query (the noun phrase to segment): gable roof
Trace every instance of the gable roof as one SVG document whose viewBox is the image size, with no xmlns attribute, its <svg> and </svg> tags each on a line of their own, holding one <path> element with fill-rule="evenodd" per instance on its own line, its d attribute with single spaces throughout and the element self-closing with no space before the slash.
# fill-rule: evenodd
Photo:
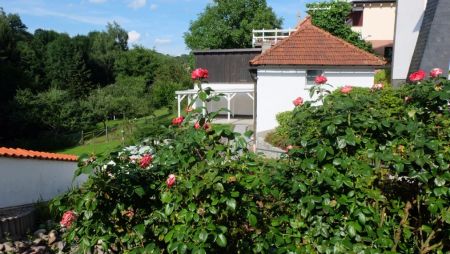
<svg viewBox="0 0 450 254">
<path fill-rule="evenodd" d="M 18 148 L 12 148 L 0 147 L 0 157 L 12 157 L 17 158 L 36 159 L 51 160 L 70 161 L 74 161 L 74 162 L 78 160 L 78 156 L 73 155 L 61 154 L 35 151 L 22 149 Z"/>
<path fill-rule="evenodd" d="M 311 23 L 311 18 L 307 17 L 298 25 L 297 30 L 288 37 L 256 57 L 250 61 L 250 65 L 293 65 L 324 66 L 381 66 L 387 63 L 378 57 L 359 48 L 333 35 L 322 29 L 315 26 Z"/>
</svg>

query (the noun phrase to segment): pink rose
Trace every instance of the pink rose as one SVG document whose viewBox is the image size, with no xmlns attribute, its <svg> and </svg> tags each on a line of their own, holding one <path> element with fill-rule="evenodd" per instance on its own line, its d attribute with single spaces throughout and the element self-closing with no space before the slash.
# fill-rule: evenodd
<svg viewBox="0 0 450 254">
<path fill-rule="evenodd" d="M 147 154 L 143 156 L 140 161 L 140 167 L 144 169 L 148 167 L 151 163 L 153 159 L 151 155 L 149 154 Z"/>
<path fill-rule="evenodd" d="M 204 79 L 208 78 L 208 70 L 206 69 L 198 68 L 194 70 L 191 74 L 191 78 L 195 80 L 198 79 Z"/>
<path fill-rule="evenodd" d="M 177 117 L 172 120 L 172 125 L 177 126 L 181 125 L 184 120 L 184 117 L 182 116 L 178 117 Z"/>
<path fill-rule="evenodd" d="M 325 84 L 327 82 L 327 78 L 325 76 L 321 75 L 317 76 L 315 79 L 315 83 L 319 85 L 321 84 Z"/>
<path fill-rule="evenodd" d="M 201 127 L 199 122 L 196 122 L 194 125 L 195 130 L 196 129 L 200 129 L 200 127 Z"/>
<path fill-rule="evenodd" d="M 421 70 L 415 72 L 410 74 L 409 79 L 410 81 L 414 82 L 418 82 L 422 80 L 426 77 L 426 75 L 425 71 Z"/>
<path fill-rule="evenodd" d="M 303 105 L 303 98 L 299 97 L 297 97 L 294 101 L 293 99 L 293 103 L 295 106 L 299 106 Z"/>
<path fill-rule="evenodd" d="M 340 89 L 341 93 L 347 94 L 351 92 L 352 90 L 352 86 L 348 85 L 345 86 Z"/>
<path fill-rule="evenodd" d="M 205 123 L 203 127 L 205 130 L 209 130 L 211 128 L 211 124 L 209 123 Z"/>
<path fill-rule="evenodd" d="M 383 83 L 377 83 L 379 84 L 374 84 L 372 88 L 374 90 L 382 90 L 384 87 Z"/>
<path fill-rule="evenodd" d="M 174 174 L 170 174 L 167 180 L 166 181 L 167 186 L 169 189 L 174 185 L 176 180 L 176 176 Z"/>
<path fill-rule="evenodd" d="M 61 220 L 60 223 L 61 227 L 70 228 L 72 224 L 76 219 L 77 218 L 76 214 L 72 211 L 66 211 L 63 215 Z"/>
<path fill-rule="evenodd" d="M 440 76 L 441 74 L 442 76 L 443 70 L 439 68 L 435 68 L 430 71 L 430 75 L 432 78 L 436 78 Z"/>
</svg>

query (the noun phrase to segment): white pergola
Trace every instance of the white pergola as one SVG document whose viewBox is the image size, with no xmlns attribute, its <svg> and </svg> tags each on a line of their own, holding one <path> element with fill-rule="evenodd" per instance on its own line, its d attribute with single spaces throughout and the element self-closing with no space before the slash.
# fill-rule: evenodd
<svg viewBox="0 0 450 254">
<path fill-rule="evenodd" d="M 248 96 L 252 101 L 253 118 L 255 114 L 254 95 L 254 89 L 248 89 L 236 88 L 234 89 L 220 89 L 211 91 L 212 96 L 221 94 L 227 101 L 227 108 L 228 110 L 227 115 L 228 121 L 230 121 L 232 112 L 231 109 L 231 102 L 234 97 L 239 94 L 243 94 Z M 181 116 L 181 103 L 186 97 L 188 101 L 188 105 L 190 105 L 192 101 L 197 99 L 198 95 L 198 90 L 194 89 L 190 89 L 188 90 L 176 91 L 178 111 L 178 116 Z M 206 103 L 202 102 L 203 109 L 206 107 Z M 195 108 L 195 102 L 194 105 Z"/>
</svg>

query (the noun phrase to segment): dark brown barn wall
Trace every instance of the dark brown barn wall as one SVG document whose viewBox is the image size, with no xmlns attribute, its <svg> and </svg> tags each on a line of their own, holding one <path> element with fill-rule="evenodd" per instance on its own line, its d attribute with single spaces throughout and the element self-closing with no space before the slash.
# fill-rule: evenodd
<svg viewBox="0 0 450 254">
<path fill-rule="evenodd" d="M 250 66 L 249 61 L 261 53 L 261 49 L 228 49 L 226 50 L 211 50 L 195 51 L 193 52 L 196 62 L 196 68 L 204 68 L 208 69 L 209 73 L 208 81 L 211 83 L 254 83 L 249 70 Z"/>
</svg>

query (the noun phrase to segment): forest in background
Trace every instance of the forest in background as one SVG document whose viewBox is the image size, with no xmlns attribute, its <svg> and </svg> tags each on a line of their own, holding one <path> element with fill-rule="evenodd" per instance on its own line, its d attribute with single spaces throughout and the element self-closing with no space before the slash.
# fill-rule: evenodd
<svg viewBox="0 0 450 254">
<path fill-rule="evenodd" d="M 18 14 L 6 14 L 0 6 L 0 146 L 16 144 L 18 140 L 32 140 L 38 137 L 52 137 L 55 141 L 66 134 L 77 132 L 91 128 L 99 123 L 105 123 L 108 119 L 119 118 L 128 119 L 149 115 L 156 109 L 173 105 L 174 91 L 191 87 L 190 73 L 193 63 L 193 57 L 186 55 L 174 57 L 138 46 L 128 48 L 128 33 L 116 23 L 109 23 L 104 31 L 93 31 L 85 35 L 70 36 L 65 33 L 60 33 L 50 30 L 38 29 L 31 33 Z"/>
</svg>

